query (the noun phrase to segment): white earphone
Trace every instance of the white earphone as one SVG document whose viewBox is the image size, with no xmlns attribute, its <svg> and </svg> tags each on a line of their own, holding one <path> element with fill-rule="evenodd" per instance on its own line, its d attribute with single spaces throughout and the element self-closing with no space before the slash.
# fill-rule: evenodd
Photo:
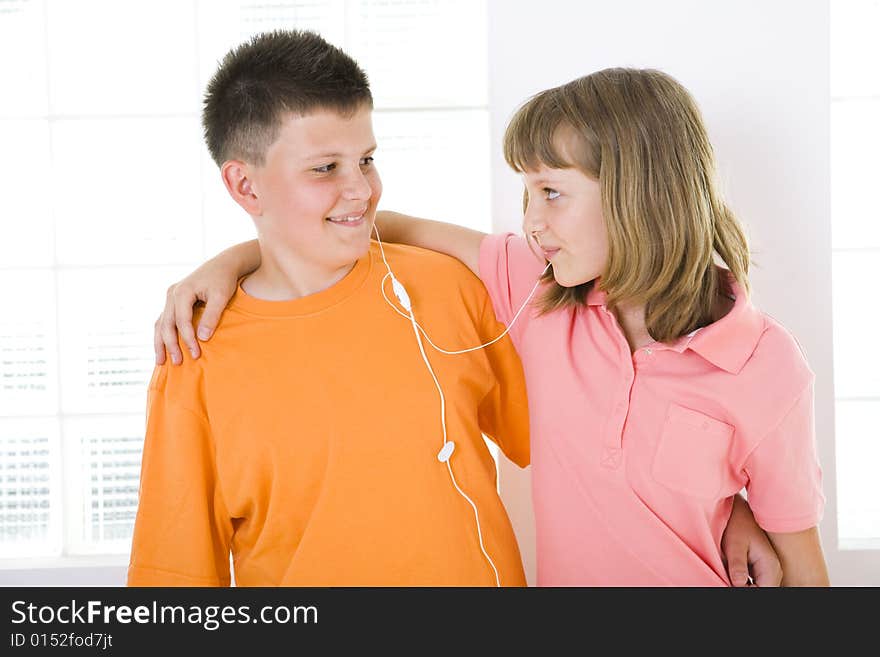
<svg viewBox="0 0 880 657">
<path fill-rule="evenodd" d="M 489 342 L 474 347 L 453 351 L 443 349 L 434 344 L 415 318 L 410 298 L 404 286 L 394 275 L 387 261 L 378 229 L 374 223 L 374 229 L 382 258 L 387 271 L 380 284 L 383 297 L 393 310 L 410 321 L 418 344 L 420 353 L 439 393 L 443 443 L 437 457 L 440 462 L 445 464 L 455 490 L 469 503 L 474 512 L 480 548 L 493 571 L 497 587 L 501 586 L 497 568 L 484 546 L 478 510 L 473 501 L 459 487 L 451 467 L 450 459 L 455 449 L 455 443 L 448 439 L 445 416 L 445 399 L 442 389 L 425 352 L 422 340 L 422 335 L 434 349 L 442 353 L 452 355 L 462 354 L 487 347 L 501 339 L 510 331 L 520 314 L 534 294 L 541 281 L 540 275 L 531 291 L 506 328 L 501 334 Z M 406 311 L 405 313 L 395 306 L 385 293 L 385 280 L 391 278 L 392 288 L 400 304 Z M 549 263 L 542 273 L 546 272 L 550 265 Z"/>
</svg>

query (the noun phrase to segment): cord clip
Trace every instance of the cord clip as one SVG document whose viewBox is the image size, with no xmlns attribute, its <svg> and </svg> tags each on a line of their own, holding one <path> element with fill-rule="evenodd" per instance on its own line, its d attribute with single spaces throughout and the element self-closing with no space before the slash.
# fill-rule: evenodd
<svg viewBox="0 0 880 657">
<path fill-rule="evenodd" d="M 437 457 L 440 462 L 447 462 L 452 454 L 455 448 L 455 443 L 452 441 L 448 441 L 443 447 L 438 454 Z"/>
</svg>

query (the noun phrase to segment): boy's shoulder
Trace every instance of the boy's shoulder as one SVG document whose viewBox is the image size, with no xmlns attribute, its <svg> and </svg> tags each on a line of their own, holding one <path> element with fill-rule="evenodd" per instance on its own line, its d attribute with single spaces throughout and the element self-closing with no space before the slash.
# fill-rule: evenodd
<svg viewBox="0 0 880 657">
<path fill-rule="evenodd" d="M 415 246 L 383 242 L 380 250 L 379 243 L 374 240 L 371 243 L 371 250 L 381 259 L 381 248 L 384 249 L 386 255 L 389 259 L 393 256 L 395 260 L 408 265 L 461 273 L 476 278 L 472 272 L 462 262 L 451 256 L 435 251 Z"/>
<path fill-rule="evenodd" d="M 414 246 L 398 244 L 388 244 L 383 242 L 382 247 L 392 269 L 399 279 L 404 273 L 417 277 L 424 282 L 435 285 L 453 287 L 469 287 L 485 292 L 482 282 L 467 266 L 455 258 L 445 254 Z M 384 269 L 382 254 L 377 242 L 373 241 L 370 246 L 380 266 Z"/>
<path fill-rule="evenodd" d="M 464 264 L 451 256 L 413 246 L 383 243 L 386 258 L 394 275 L 406 288 L 410 297 L 422 313 L 439 313 L 449 321 L 454 317 L 471 324 L 481 324 L 493 315 L 488 292 L 480 279 Z M 378 267 L 378 273 L 384 275 L 385 266 L 377 243 L 373 241 L 374 267 Z"/>
<path fill-rule="evenodd" d="M 186 389 L 198 389 L 202 387 L 204 376 L 204 362 L 203 358 L 196 359 L 192 357 L 182 337 L 178 333 L 178 344 L 183 361 L 178 365 L 173 365 L 169 356 L 163 365 L 157 365 L 154 369 L 148 388 L 153 391 L 161 391 L 172 386 L 175 390 Z M 199 303 L 193 310 L 192 324 L 193 330 L 197 330 L 200 319 L 204 311 L 204 304 Z M 203 356 L 205 351 L 211 349 L 210 342 L 199 342 Z M 222 315 L 217 327 L 224 323 Z"/>
</svg>

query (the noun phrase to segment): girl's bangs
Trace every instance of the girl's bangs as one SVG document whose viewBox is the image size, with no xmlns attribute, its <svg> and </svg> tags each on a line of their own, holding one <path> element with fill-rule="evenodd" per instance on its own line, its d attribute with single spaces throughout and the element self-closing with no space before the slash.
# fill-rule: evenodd
<svg viewBox="0 0 880 657">
<path fill-rule="evenodd" d="M 531 170 L 535 170 L 541 165 L 558 169 L 569 168 L 575 165 L 559 149 L 554 138 L 563 121 L 563 116 L 555 97 L 554 90 L 551 89 L 533 97 L 515 113 L 505 132 L 503 147 L 505 160 L 512 169 L 520 173 Z"/>
</svg>

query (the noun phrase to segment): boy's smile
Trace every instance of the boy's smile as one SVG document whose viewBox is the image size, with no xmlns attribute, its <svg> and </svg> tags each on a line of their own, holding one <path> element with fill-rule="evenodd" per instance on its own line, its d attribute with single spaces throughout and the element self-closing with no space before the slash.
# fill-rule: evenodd
<svg viewBox="0 0 880 657">
<path fill-rule="evenodd" d="M 326 220 L 338 225 L 352 227 L 360 226 L 364 223 L 365 215 L 367 209 L 366 206 L 363 210 L 356 214 L 337 217 L 328 217 Z"/>
</svg>

